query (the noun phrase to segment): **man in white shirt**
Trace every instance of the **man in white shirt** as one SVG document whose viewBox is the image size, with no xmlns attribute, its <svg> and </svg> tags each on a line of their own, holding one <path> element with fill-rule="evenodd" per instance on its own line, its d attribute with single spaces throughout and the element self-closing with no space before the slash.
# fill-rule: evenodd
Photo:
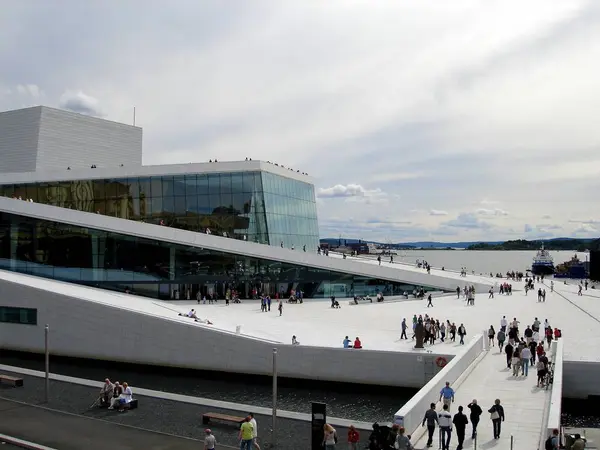
<svg viewBox="0 0 600 450">
<path fill-rule="evenodd" d="M 438 421 L 440 429 L 440 440 L 442 450 L 449 450 L 450 446 L 451 437 L 452 431 L 452 416 L 449 412 L 449 408 L 447 404 L 443 404 L 443 409 L 438 415 Z"/>
<path fill-rule="evenodd" d="M 507 320 L 505 316 L 503 316 L 502 320 L 501 318 L 501 323 L 500 323 L 502 332 L 503 331 L 506 332 L 506 328 L 508 324 Z"/>
<path fill-rule="evenodd" d="M 253 430 L 253 441 L 252 439 L 253 448 L 260 450 L 260 447 L 257 441 L 258 436 L 257 429 L 258 431 L 257 424 L 257 423 L 254 417 L 253 413 L 249 413 L 250 421 L 251 426 L 252 424 Z"/>
</svg>

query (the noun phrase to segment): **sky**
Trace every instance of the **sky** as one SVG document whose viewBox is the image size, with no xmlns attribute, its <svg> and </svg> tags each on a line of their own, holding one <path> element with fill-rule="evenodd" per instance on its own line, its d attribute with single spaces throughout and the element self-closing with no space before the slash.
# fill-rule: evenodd
<svg viewBox="0 0 600 450">
<path fill-rule="evenodd" d="M 3 0 L 0 18 L 0 111 L 42 104 L 131 124 L 136 107 L 136 124 L 144 128 L 144 164 L 260 159 L 274 161 L 312 175 L 316 187 L 321 237 L 343 237 L 395 242 L 432 240 L 443 242 L 600 236 L 600 209 L 596 200 L 600 187 L 600 83 L 600 2 L 577 0 L 486 1 L 364 0 L 250 1 L 246 2 L 194 1 L 120 0 Z"/>
</svg>

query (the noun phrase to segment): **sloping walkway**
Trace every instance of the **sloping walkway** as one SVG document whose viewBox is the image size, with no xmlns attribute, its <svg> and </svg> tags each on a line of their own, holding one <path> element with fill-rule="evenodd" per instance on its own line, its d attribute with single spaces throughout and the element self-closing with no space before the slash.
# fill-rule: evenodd
<svg viewBox="0 0 600 450">
<path fill-rule="evenodd" d="M 477 449 L 511 450 L 511 434 L 514 438 L 514 449 L 531 450 L 538 449 L 546 403 L 551 391 L 536 387 L 537 375 L 536 370 L 530 370 L 528 377 L 513 377 L 506 365 L 505 353 L 500 354 L 497 347 L 493 347 L 480 361 L 464 381 L 457 389 L 454 403 L 450 412 L 454 415 L 461 404 L 464 408 L 465 415 L 469 415 L 468 404 L 475 398 L 484 411 L 478 426 Z M 500 440 L 494 440 L 490 415 L 487 411 L 497 398 L 501 400 L 501 404 L 504 408 L 506 419 L 503 425 Z M 472 425 L 468 424 L 464 449 L 473 448 L 473 442 L 470 438 Z M 427 433 L 415 444 L 416 449 L 426 448 Z M 450 448 L 454 449 L 457 445 L 456 434 L 453 430 Z M 438 449 L 439 435 L 437 429 L 432 448 Z"/>
</svg>

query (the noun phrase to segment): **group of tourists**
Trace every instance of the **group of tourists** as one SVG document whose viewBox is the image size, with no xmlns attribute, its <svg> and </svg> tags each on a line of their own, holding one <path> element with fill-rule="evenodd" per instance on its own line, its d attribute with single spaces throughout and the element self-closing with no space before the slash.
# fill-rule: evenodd
<svg viewBox="0 0 600 450">
<path fill-rule="evenodd" d="M 449 320 L 443 321 L 431 317 L 427 314 L 418 316 L 415 314 L 412 319 L 412 331 L 413 329 L 412 339 L 415 340 L 417 333 L 417 329 L 421 324 L 424 333 L 422 342 L 434 345 L 436 340 L 440 340 L 441 342 L 445 342 L 447 338 L 446 337 L 448 334 L 450 342 L 455 342 L 457 334 L 459 336 L 461 345 L 464 345 L 464 338 L 467 333 L 466 329 L 463 323 L 462 323 L 457 327 L 456 323 Z M 402 330 L 401 339 L 407 339 L 406 331 L 407 327 L 406 319 L 403 319 L 401 326 Z"/>
<path fill-rule="evenodd" d="M 428 435 L 427 444 L 428 448 L 432 446 L 436 426 L 439 427 L 440 448 L 443 450 L 449 450 L 452 437 L 453 427 L 456 432 L 457 442 L 457 450 L 462 450 L 465 438 L 467 425 L 471 422 L 471 438 L 475 439 L 477 435 L 477 428 L 483 411 L 474 398 L 467 406 L 469 409 L 469 418 L 464 412 L 463 406 L 458 406 L 458 411 L 453 417 L 449 411 L 454 400 L 455 391 L 450 387 L 450 382 L 446 382 L 445 386 L 440 390 L 440 402 L 442 402 L 442 411 L 438 412 L 435 403 L 431 403 L 430 408 L 425 413 L 422 423 L 423 427 L 427 426 Z M 505 414 L 500 399 L 496 399 L 493 404 L 488 410 L 493 427 L 494 439 L 499 439 L 501 432 L 501 422 L 505 420 Z"/>
</svg>

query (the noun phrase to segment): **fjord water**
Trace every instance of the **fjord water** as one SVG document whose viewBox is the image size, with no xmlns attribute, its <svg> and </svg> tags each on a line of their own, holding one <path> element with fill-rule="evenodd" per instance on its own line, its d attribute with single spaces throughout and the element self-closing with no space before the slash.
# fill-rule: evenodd
<svg viewBox="0 0 600 450">
<path fill-rule="evenodd" d="M 465 266 L 468 272 L 474 271 L 478 274 L 500 273 L 504 274 L 508 271 L 520 271 L 524 272 L 531 267 L 532 261 L 537 251 L 505 251 L 483 250 L 479 251 L 463 250 L 398 250 L 394 260 L 398 262 L 413 264 L 418 260 L 426 260 L 433 268 L 443 268 L 451 270 L 460 270 Z M 549 251 L 554 260 L 555 265 L 568 261 L 576 254 L 581 261 L 585 261 L 589 254 L 573 251 Z"/>
</svg>

